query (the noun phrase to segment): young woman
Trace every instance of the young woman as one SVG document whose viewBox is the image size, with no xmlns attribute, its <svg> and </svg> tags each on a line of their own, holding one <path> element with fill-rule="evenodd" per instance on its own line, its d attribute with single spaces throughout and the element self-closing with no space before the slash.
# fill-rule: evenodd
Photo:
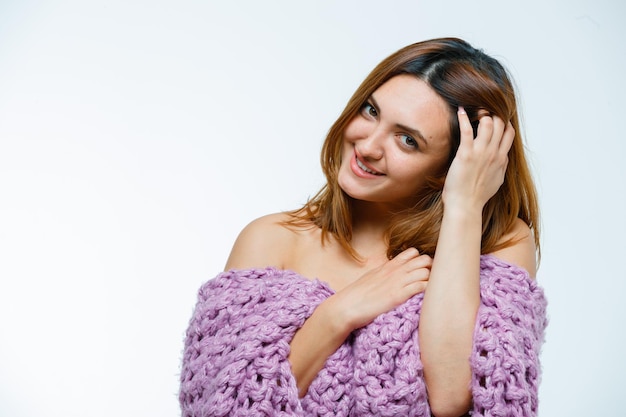
<svg viewBox="0 0 626 417">
<path fill-rule="evenodd" d="M 461 416 L 472 410 L 474 415 L 535 415 L 537 410 L 538 356 L 545 326 L 545 299 L 534 281 L 539 244 L 537 197 L 525 158 L 514 89 L 504 68 L 494 59 L 459 39 L 445 38 L 416 43 L 402 49 L 381 62 L 361 84 L 325 139 L 321 161 L 328 184 L 301 209 L 262 217 L 249 224 L 239 235 L 223 273 L 203 287 L 187 336 L 180 397 L 184 415 L 408 415 Z"/>
</svg>

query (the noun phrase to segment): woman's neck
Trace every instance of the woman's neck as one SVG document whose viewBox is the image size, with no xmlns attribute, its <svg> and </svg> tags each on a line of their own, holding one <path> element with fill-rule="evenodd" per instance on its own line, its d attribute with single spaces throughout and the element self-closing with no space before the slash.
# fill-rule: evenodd
<svg viewBox="0 0 626 417">
<path fill-rule="evenodd" d="M 351 245 L 363 258 L 380 257 L 382 253 L 386 255 L 388 243 L 386 234 L 392 214 L 388 207 L 383 207 L 379 204 L 359 201 L 354 203 L 352 207 L 352 238 Z"/>
</svg>

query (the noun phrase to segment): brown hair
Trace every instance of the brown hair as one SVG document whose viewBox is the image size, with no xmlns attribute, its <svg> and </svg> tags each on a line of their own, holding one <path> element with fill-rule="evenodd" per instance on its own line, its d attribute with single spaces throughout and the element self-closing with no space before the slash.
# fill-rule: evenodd
<svg viewBox="0 0 626 417">
<path fill-rule="evenodd" d="M 489 253 L 513 243 L 500 241 L 519 217 L 534 231 L 534 238 L 539 253 L 538 205 L 536 192 L 525 156 L 514 89 L 506 70 L 498 61 L 460 39 L 452 38 L 440 38 L 412 44 L 396 52 L 381 62 L 367 77 L 353 95 L 342 113 L 330 129 L 322 148 L 321 164 L 328 183 L 301 208 L 290 213 L 292 217 L 286 224 L 294 226 L 314 225 L 321 228 L 323 242 L 330 232 L 350 254 L 358 259 L 358 255 L 350 243 L 352 235 L 351 198 L 342 191 L 338 184 L 338 173 L 341 162 L 342 138 L 345 129 L 369 98 L 380 86 L 393 77 L 402 74 L 411 74 L 424 81 L 440 95 L 449 106 L 449 124 L 451 143 L 448 168 L 456 153 L 460 139 L 457 111 L 459 105 L 463 105 L 477 133 L 478 111 L 486 111 L 512 123 L 516 133 L 512 147 L 508 154 L 509 160 L 504 182 L 498 191 L 485 205 L 483 211 L 482 242 L 481 253 Z M 415 206 L 394 214 L 387 232 L 389 259 L 409 247 L 415 247 L 422 253 L 434 256 L 443 212 L 441 196 L 446 173 L 439 177 L 430 179 L 428 188 Z"/>
</svg>

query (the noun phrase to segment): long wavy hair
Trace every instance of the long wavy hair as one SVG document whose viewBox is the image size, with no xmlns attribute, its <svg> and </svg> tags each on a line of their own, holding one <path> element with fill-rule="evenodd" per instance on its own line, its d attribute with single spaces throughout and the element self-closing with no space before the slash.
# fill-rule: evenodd
<svg viewBox="0 0 626 417">
<path fill-rule="evenodd" d="M 533 230 L 538 256 L 540 252 L 539 231 L 539 215 L 537 195 L 525 155 L 514 88 L 506 69 L 495 59 L 458 38 L 439 38 L 416 43 L 403 48 L 382 61 L 365 79 L 350 99 L 342 113 L 330 129 L 322 148 L 321 165 L 327 181 L 326 185 L 301 208 L 291 212 L 291 217 L 285 225 L 298 227 L 315 226 L 321 228 L 323 243 L 331 235 L 356 259 L 361 259 L 351 245 L 352 231 L 352 200 L 338 185 L 338 174 L 341 163 L 343 135 L 346 128 L 369 98 L 380 86 L 393 77 L 402 74 L 410 74 L 424 81 L 447 103 L 449 110 L 449 129 L 452 147 L 444 174 L 429 179 L 427 187 L 416 205 L 393 214 L 387 232 L 388 246 L 387 255 L 390 259 L 408 247 L 416 247 L 420 252 L 434 256 L 443 214 L 442 192 L 446 174 L 460 144 L 460 132 L 457 116 L 458 105 L 464 107 L 473 125 L 475 135 L 478 124 L 478 111 L 485 111 L 513 124 L 516 134 L 508 155 L 509 161 L 503 185 L 483 208 L 481 254 L 489 253 L 510 245 L 512 241 L 502 242 L 502 238 L 512 227 L 517 218 L 521 219 Z"/>
</svg>

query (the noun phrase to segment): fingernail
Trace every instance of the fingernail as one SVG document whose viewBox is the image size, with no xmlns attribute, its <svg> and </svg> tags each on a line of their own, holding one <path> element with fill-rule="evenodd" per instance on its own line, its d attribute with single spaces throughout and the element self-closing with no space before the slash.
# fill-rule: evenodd
<svg viewBox="0 0 626 417">
<path fill-rule="evenodd" d="M 466 112 L 463 106 L 459 106 L 458 109 L 458 113 L 461 114 L 466 114 Z"/>
</svg>

